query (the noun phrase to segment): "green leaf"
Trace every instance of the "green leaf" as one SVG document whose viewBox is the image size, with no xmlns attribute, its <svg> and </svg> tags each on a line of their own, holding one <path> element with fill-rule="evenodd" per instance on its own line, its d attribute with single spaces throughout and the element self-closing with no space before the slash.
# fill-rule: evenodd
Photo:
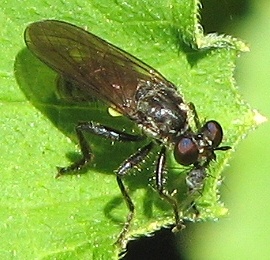
<svg viewBox="0 0 270 260">
<path fill-rule="evenodd" d="M 131 129 L 134 125 L 123 118 L 112 118 L 103 110 L 96 107 L 86 107 L 61 103 L 55 98 L 56 74 L 35 58 L 26 49 L 23 40 L 23 31 L 28 24 L 34 21 L 51 18 L 67 21 L 83 27 L 138 57 L 155 68 L 177 85 L 187 101 L 195 103 L 200 119 L 216 119 L 223 125 L 225 138 L 224 143 L 235 148 L 237 144 L 250 129 L 259 123 L 257 115 L 238 95 L 233 77 L 235 61 L 240 52 L 246 48 L 242 42 L 228 37 L 218 36 L 204 37 L 197 20 L 198 2 L 189 0 L 181 1 L 85 1 L 56 2 L 50 1 L 28 2 L 9 1 L 1 10 L 1 78 L 0 90 L 1 104 L 1 150 L 0 161 L 2 168 L 0 198 L 1 259 L 17 258 L 22 259 L 116 259 L 120 249 L 113 245 L 123 225 L 128 211 L 119 191 L 113 172 L 126 157 L 137 149 L 139 145 L 119 144 L 111 145 L 108 141 L 90 137 L 95 155 L 93 163 L 86 174 L 55 179 L 56 171 L 55 166 L 64 166 L 79 158 L 79 151 L 71 140 L 76 141 L 73 128 L 78 121 L 93 120 L 115 126 L 124 125 Z M 170 206 L 165 203 L 150 186 L 153 180 L 149 180 L 153 175 L 155 154 L 151 154 L 147 165 L 135 174 L 127 177 L 124 181 L 128 188 L 136 207 L 136 214 L 128 238 L 151 232 L 160 227 L 174 222 L 173 213 Z M 226 210 L 220 201 L 217 192 L 219 178 L 233 151 L 218 154 L 217 162 L 212 164 L 202 193 L 196 195 L 196 204 L 201 213 L 200 220 L 215 219 L 225 214 Z M 167 186 L 169 191 L 177 190 L 176 196 L 181 206 L 189 198 L 184 182 L 187 170 L 182 168 L 174 169 L 175 164 L 172 159 L 168 167 L 168 181 Z M 194 219 L 191 211 L 182 207 L 184 218 Z"/>
</svg>

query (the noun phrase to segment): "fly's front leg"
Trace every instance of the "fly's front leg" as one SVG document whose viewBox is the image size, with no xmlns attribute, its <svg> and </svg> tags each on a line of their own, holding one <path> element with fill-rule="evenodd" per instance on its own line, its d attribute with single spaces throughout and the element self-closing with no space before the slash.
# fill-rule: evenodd
<svg viewBox="0 0 270 260">
<path fill-rule="evenodd" d="M 201 125 L 198 114 L 197 113 L 195 106 L 191 101 L 188 105 L 188 106 L 192 112 L 194 121 L 196 126 L 197 130 L 201 129 L 202 126 Z"/>
<path fill-rule="evenodd" d="M 124 185 L 122 179 L 130 170 L 136 167 L 141 163 L 142 163 L 153 147 L 153 142 L 150 142 L 150 143 L 143 147 L 139 149 L 136 153 L 132 155 L 123 162 L 118 169 L 116 173 L 116 177 L 118 185 L 128 208 L 129 212 L 127 216 L 126 221 L 122 230 L 120 233 L 118 238 L 116 242 L 117 244 L 122 245 L 124 244 L 125 237 L 129 229 L 132 220 L 134 215 L 135 207 L 128 192 L 128 191 Z"/>
<path fill-rule="evenodd" d="M 76 127 L 76 133 L 79 141 L 79 145 L 82 153 L 82 158 L 74 163 L 67 167 L 62 168 L 58 167 L 58 173 L 56 177 L 60 177 L 62 175 L 75 174 L 87 165 L 88 165 L 91 160 L 93 156 L 91 148 L 88 142 L 85 137 L 86 132 L 94 134 L 109 139 L 113 141 L 124 141 L 122 142 L 131 141 L 141 141 L 145 137 L 137 135 L 133 135 L 119 131 L 109 127 L 92 122 L 80 122 Z"/>
<path fill-rule="evenodd" d="M 156 186 L 160 196 L 168 202 L 172 207 L 174 212 L 175 220 L 175 226 L 172 231 L 176 232 L 184 228 L 186 226 L 184 226 L 182 221 L 179 216 L 178 205 L 176 199 L 172 197 L 164 187 L 165 183 L 165 173 L 166 153 L 166 148 L 163 146 L 159 154 L 155 175 L 156 175 Z"/>
</svg>

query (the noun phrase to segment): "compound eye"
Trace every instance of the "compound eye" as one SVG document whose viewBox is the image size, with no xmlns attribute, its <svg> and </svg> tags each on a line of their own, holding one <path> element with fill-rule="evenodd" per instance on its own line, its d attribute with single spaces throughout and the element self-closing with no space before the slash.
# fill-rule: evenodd
<svg viewBox="0 0 270 260">
<path fill-rule="evenodd" d="M 187 166 L 196 162 L 197 162 L 199 154 L 199 152 L 197 144 L 190 138 L 186 137 L 182 137 L 179 141 L 180 142 L 176 143 L 174 150 L 174 155 L 175 159 L 178 163 L 182 165 Z"/>
<path fill-rule="evenodd" d="M 214 148 L 218 147 L 222 140 L 223 136 L 223 132 L 222 128 L 219 123 L 213 120 L 206 122 L 206 124 L 202 127 L 202 131 L 203 135 L 204 135 L 209 138 L 208 139 L 212 141 L 212 147 Z"/>
</svg>

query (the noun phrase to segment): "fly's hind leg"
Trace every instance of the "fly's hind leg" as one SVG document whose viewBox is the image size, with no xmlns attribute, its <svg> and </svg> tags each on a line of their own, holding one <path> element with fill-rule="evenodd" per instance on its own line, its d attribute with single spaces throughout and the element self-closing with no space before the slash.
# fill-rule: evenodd
<svg viewBox="0 0 270 260">
<path fill-rule="evenodd" d="M 127 233 L 128 232 L 133 218 L 135 209 L 134 203 L 132 201 L 127 189 L 124 184 L 122 179 L 132 169 L 134 168 L 144 161 L 144 160 L 153 148 L 153 142 L 150 142 L 150 143 L 143 147 L 139 149 L 136 153 L 132 155 L 123 162 L 118 169 L 116 173 L 116 177 L 118 185 L 128 208 L 129 212 L 126 218 L 126 221 L 122 230 L 120 233 L 116 243 L 122 247 L 124 247 L 123 246 L 125 242 L 125 237 Z"/>
<path fill-rule="evenodd" d="M 82 157 L 81 159 L 66 167 L 58 167 L 58 173 L 55 177 L 59 177 L 63 175 L 75 174 L 83 168 L 88 165 L 91 160 L 93 156 L 91 148 L 87 140 L 86 141 L 85 133 L 89 133 L 93 134 L 109 139 L 113 141 L 119 141 L 126 142 L 130 141 L 133 142 L 143 140 L 144 138 L 143 136 L 128 134 L 112 128 L 97 123 L 91 122 L 80 122 L 76 127 L 76 133 L 79 141 L 79 145 L 82 153 Z"/>
</svg>

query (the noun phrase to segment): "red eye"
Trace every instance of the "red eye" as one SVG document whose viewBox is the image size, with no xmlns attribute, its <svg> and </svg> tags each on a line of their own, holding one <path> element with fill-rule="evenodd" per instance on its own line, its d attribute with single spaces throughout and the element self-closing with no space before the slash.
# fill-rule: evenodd
<svg viewBox="0 0 270 260">
<path fill-rule="evenodd" d="M 198 160 L 199 151 L 198 149 L 198 145 L 190 138 L 186 137 L 182 137 L 179 141 L 175 146 L 174 153 L 175 160 L 180 164 L 186 166 L 187 166 L 194 163 Z"/>
<path fill-rule="evenodd" d="M 221 127 L 219 123 L 213 120 L 207 122 L 206 123 L 202 128 L 201 132 L 207 137 L 212 141 L 212 147 L 214 148 L 218 147 L 222 140 L 223 136 L 223 132 Z"/>
</svg>

